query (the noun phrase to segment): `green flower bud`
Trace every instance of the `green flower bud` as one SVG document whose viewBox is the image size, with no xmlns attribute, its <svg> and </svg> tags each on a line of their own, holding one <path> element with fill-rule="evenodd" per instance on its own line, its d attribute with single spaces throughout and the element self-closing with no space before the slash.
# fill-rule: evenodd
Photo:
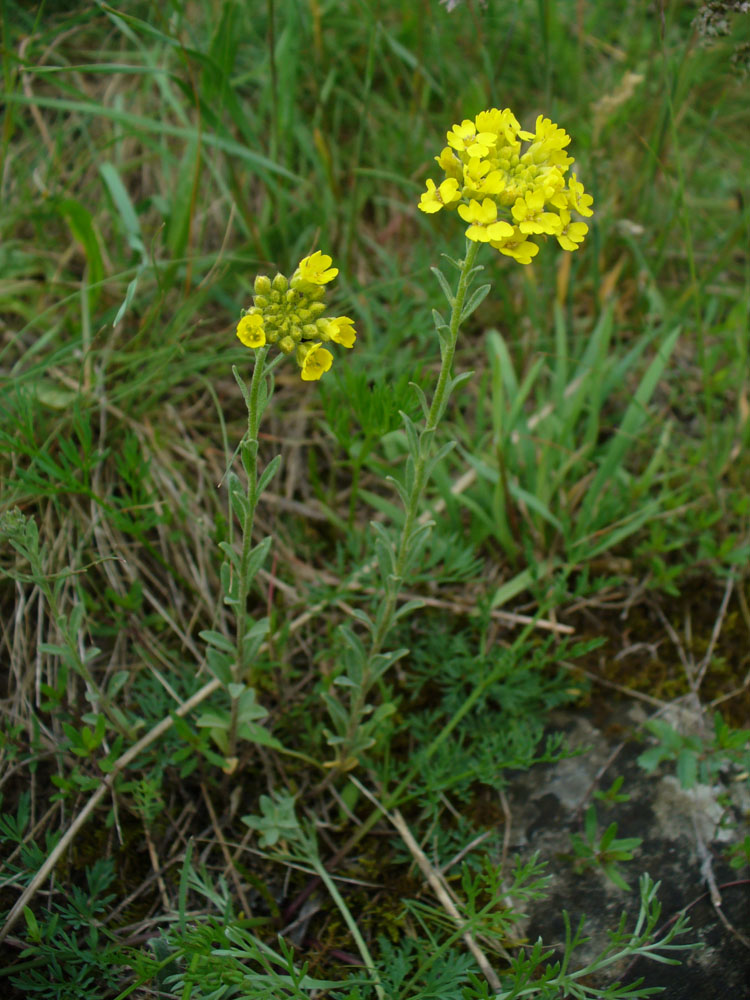
<svg viewBox="0 0 750 1000">
<path fill-rule="evenodd" d="M 291 353 L 297 346 L 295 341 L 292 337 L 287 335 L 279 341 L 279 346 L 280 350 L 286 354 Z"/>
<path fill-rule="evenodd" d="M 315 324 L 305 324 L 302 328 L 302 334 L 305 339 L 329 339 L 326 337 L 324 338 L 323 335 Z"/>
<path fill-rule="evenodd" d="M 289 286 L 287 278 L 282 274 L 278 274 L 273 278 L 272 286 L 274 290 L 280 293 L 285 293 Z"/>
<path fill-rule="evenodd" d="M 269 304 L 269 298 L 264 294 L 256 294 L 254 297 L 254 305 L 260 309 L 266 308 Z M 269 292 L 270 290 L 270 281 L 269 283 Z M 257 279 L 256 281 L 256 288 L 257 286 Z"/>
<path fill-rule="evenodd" d="M 309 305 L 309 312 L 312 317 L 318 317 L 324 312 L 326 307 L 324 302 L 311 302 Z"/>
<path fill-rule="evenodd" d="M 271 289 L 271 281 L 266 275 L 259 275 L 255 277 L 254 286 L 254 292 L 258 295 L 267 295 Z"/>
</svg>

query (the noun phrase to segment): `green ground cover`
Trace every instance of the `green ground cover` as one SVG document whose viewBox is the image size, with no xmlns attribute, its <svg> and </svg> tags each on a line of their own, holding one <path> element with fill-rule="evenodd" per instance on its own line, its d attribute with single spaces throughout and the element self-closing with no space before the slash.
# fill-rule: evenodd
<svg viewBox="0 0 750 1000">
<path fill-rule="evenodd" d="M 612 954 L 577 965 L 572 927 L 562 963 L 519 931 L 522 914 L 544 894 L 545 870 L 504 856 L 501 812 L 485 808 L 513 772 L 565 755 L 565 742 L 546 730 L 551 708 L 596 705 L 601 680 L 666 703 L 686 699 L 704 724 L 702 739 L 652 720 L 645 769 L 671 762 L 684 785 L 748 769 L 747 569 L 750 546 L 748 352 L 750 293 L 749 17 L 732 4 L 499 0 L 442 5 L 432 0 L 169 0 L 162 4 L 20 4 L 2 3 L 3 94 L 0 185 L 0 715 L 3 979 L 19 998 L 225 997 L 448 998 L 645 996 L 606 977 L 616 954 L 673 957 L 681 922 L 660 933 L 654 887 L 619 842 L 577 849 L 642 896 L 641 923 L 616 929 Z M 482 245 L 475 285 L 492 285 L 460 326 L 452 373 L 474 373 L 454 387 L 428 454 L 419 390 L 432 400 L 442 356 L 432 310 L 451 311 L 430 268 L 441 267 L 454 296 L 465 243 L 456 213 L 421 214 L 417 205 L 449 127 L 490 107 L 511 108 L 526 129 L 543 113 L 571 133 L 576 172 L 595 199 L 584 245 L 564 254 L 550 237 L 527 267 Z M 358 340 L 318 382 L 301 381 L 295 364 L 280 364 L 259 427 L 249 428 L 244 392 L 271 390 L 234 332 L 259 275 L 292 274 L 300 260 L 320 248 L 340 271 L 327 291 L 332 314 L 353 317 Z M 623 609 L 644 650 L 623 661 Z M 732 843 L 732 864 L 743 870 L 750 853 L 741 829 Z M 423 491 L 413 489 L 415 476 L 435 458 Z"/>
</svg>

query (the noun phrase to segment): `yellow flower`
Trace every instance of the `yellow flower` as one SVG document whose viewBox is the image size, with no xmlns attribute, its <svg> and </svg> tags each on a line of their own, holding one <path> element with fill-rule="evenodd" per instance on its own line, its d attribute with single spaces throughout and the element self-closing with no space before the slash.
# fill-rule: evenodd
<svg viewBox="0 0 750 1000">
<path fill-rule="evenodd" d="M 568 193 L 568 202 L 569 206 L 580 214 L 587 217 L 594 215 L 591 207 L 593 200 L 592 196 L 585 193 L 583 184 L 577 180 L 576 174 L 572 173 L 570 179 Z"/>
<path fill-rule="evenodd" d="M 569 251 L 574 251 L 578 249 L 578 245 L 582 242 L 588 230 L 588 226 L 584 223 L 580 222 L 571 222 L 571 217 L 569 212 L 565 210 L 561 210 L 560 215 L 562 226 L 562 230 L 557 235 L 558 242 L 563 249 Z"/>
<path fill-rule="evenodd" d="M 463 171 L 464 187 L 464 194 L 470 192 L 471 196 L 494 195 L 501 193 L 506 185 L 500 170 L 491 170 L 491 164 L 486 160 L 471 156 Z"/>
<path fill-rule="evenodd" d="M 513 231 L 511 235 L 504 239 L 491 241 L 490 245 L 505 255 L 513 258 L 518 262 L 525 265 L 530 263 L 533 257 L 538 253 L 539 249 L 538 245 L 527 239 L 517 226 Z"/>
<path fill-rule="evenodd" d="M 513 233 L 513 227 L 507 222 L 497 220 L 497 204 L 490 198 L 485 198 L 481 204 L 477 201 L 472 199 L 468 206 L 462 204 L 457 208 L 462 219 L 469 224 L 465 234 L 468 239 L 479 242 L 488 242 L 494 239 L 500 240 Z"/>
<path fill-rule="evenodd" d="M 300 345 L 297 349 L 297 360 L 301 369 L 301 378 L 305 381 L 312 381 L 320 379 L 323 374 L 330 369 L 333 361 L 333 355 L 319 343 L 315 343 L 308 345 Z"/>
<path fill-rule="evenodd" d="M 264 346 L 266 342 L 266 338 L 263 319 L 260 314 L 254 313 L 243 316 L 240 320 L 237 327 L 236 335 L 244 345 L 250 348 L 258 348 Z"/>
<path fill-rule="evenodd" d="M 495 144 L 496 136 L 490 132 L 478 132 L 473 122 L 467 119 L 459 125 L 454 125 L 447 135 L 448 145 L 459 152 L 465 152 L 472 156 L 487 156 L 490 150 Z"/>
<path fill-rule="evenodd" d="M 422 194 L 418 207 L 424 212 L 430 214 L 440 211 L 443 207 L 450 206 L 461 198 L 461 194 L 458 188 L 458 181 L 453 178 L 448 178 L 437 187 L 431 179 L 426 179 L 427 191 Z"/>
<path fill-rule="evenodd" d="M 461 183 L 463 172 L 463 166 L 461 161 L 450 147 L 446 146 L 435 159 L 439 166 L 441 167 L 448 178 L 452 177 Z"/>
<path fill-rule="evenodd" d="M 575 249 L 588 230 L 584 224 L 571 221 L 571 212 L 592 215 L 592 200 L 574 174 L 567 176 L 574 159 L 565 152 L 572 139 L 566 131 L 541 114 L 537 117 L 533 131 L 524 131 L 510 109 L 491 108 L 452 126 L 447 135 L 447 145 L 435 159 L 444 172 L 445 180 L 441 183 L 428 180 L 418 208 L 428 213 L 438 212 L 444 207 L 457 207 L 459 216 L 467 223 L 466 237 L 474 241 L 490 243 L 501 252 L 525 264 L 529 264 L 540 248 L 527 237 L 535 235 L 555 236 L 566 250 Z M 324 331 L 320 339 L 327 339 Z"/>
<path fill-rule="evenodd" d="M 323 285 L 333 280 L 339 272 L 337 268 L 331 268 L 332 258 L 320 251 L 316 252 L 300 261 L 295 275 L 304 281 L 316 285 Z"/>
<path fill-rule="evenodd" d="M 524 197 L 516 199 L 511 211 L 514 219 L 518 225 L 522 234 L 546 234 L 553 235 L 559 232 L 561 228 L 560 218 L 556 213 L 544 212 L 544 194 L 542 190 L 537 189 L 525 192 Z"/>
<path fill-rule="evenodd" d="M 356 338 L 356 333 L 353 325 L 354 321 L 345 315 L 328 320 L 326 330 L 331 340 L 347 348 L 353 348 Z"/>
<path fill-rule="evenodd" d="M 509 109 L 500 110 L 495 107 L 479 113 L 475 119 L 476 130 L 481 133 L 490 133 L 503 138 L 506 144 L 518 146 L 518 139 L 529 140 L 533 138 L 533 134 L 522 130 L 518 121 Z"/>
</svg>

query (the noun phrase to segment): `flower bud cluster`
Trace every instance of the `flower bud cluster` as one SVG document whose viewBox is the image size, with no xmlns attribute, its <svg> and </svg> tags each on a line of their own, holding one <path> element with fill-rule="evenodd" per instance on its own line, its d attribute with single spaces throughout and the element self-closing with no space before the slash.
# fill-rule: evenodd
<svg viewBox="0 0 750 1000">
<path fill-rule="evenodd" d="M 254 283 L 253 306 L 244 311 L 237 328 L 237 335 L 243 344 L 253 349 L 275 343 L 284 354 L 294 353 L 303 381 L 318 380 L 332 365 L 334 355 L 321 345 L 327 342 L 337 343 L 347 348 L 353 347 L 356 337 L 352 320 L 348 317 L 327 317 L 323 315 L 326 309 L 324 285 L 333 280 L 339 271 L 331 266 L 331 257 L 317 251 L 300 262 L 291 279 L 279 273 L 272 279 L 262 275 L 257 276 Z"/>
<path fill-rule="evenodd" d="M 429 178 L 418 208 L 429 214 L 453 207 L 467 224 L 466 237 L 474 241 L 483 242 L 527 265 L 540 249 L 531 236 L 555 236 L 563 250 L 575 251 L 588 231 L 586 223 L 573 220 L 572 212 L 591 217 L 593 199 L 588 195 L 574 173 L 565 177 L 574 160 L 564 152 L 571 140 L 565 131 L 540 114 L 537 118 L 534 132 L 524 131 L 510 109 L 493 108 L 453 126 L 447 134 L 448 144 L 436 158 L 446 177 L 438 186 Z"/>
</svg>

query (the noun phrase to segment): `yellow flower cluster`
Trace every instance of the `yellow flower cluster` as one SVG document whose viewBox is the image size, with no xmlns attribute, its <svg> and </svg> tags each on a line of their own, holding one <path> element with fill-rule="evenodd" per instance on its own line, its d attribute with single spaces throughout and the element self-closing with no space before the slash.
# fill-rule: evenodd
<svg viewBox="0 0 750 1000">
<path fill-rule="evenodd" d="M 575 251 L 589 230 L 585 223 L 573 220 L 572 212 L 591 217 L 593 198 L 588 195 L 574 173 L 565 178 L 574 160 L 564 152 L 571 140 L 564 130 L 541 115 L 537 118 L 534 132 L 524 131 L 510 109 L 493 108 L 453 126 L 447 134 L 447 145 L 436 159 L 446 177 L 438 186 L 429 178 L 418 208 L 429 214 L 454 207 L 467 225 L 466 236 L 471 240 L 486 243 L 523 264 L 529 264 L 540 248 L 531 236 L 555 236 L 562 249 Z"/>
<path fill-rule="evenodd" d="M 356 339 L 353 320 L 345 316 L 325 318 L 324 285 L 336 278 L 339 269 L 331 267 L 332 258 L 319 250 L 301 261 L 290 280 L 280 273 L 272 279 L 266 276 L 257 276 L 254 283 L 253 306 L 244 312 L 235 332 L 244 345 L 251 348 L 259 348 L 269 344 L 277 344 L 280 350 L 287 354 L 294 352 L 303 381 L 318 380 L 333 364 L 333 355 L 322 344 L 331 341 L 347 348 L 353 347 Z"/>
</svg>

